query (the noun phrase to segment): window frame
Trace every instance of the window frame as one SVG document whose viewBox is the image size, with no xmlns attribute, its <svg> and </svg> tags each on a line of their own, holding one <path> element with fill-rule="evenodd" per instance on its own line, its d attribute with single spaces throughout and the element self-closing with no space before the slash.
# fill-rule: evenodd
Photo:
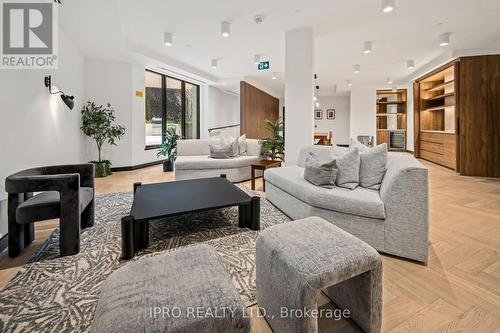
<svg viewBox="0 0 500 333">
<path fill-rule="evenodd" d="M 196 98 L 197 96 L 196 107 L 197 107 L 196 114 L 197 119 L 196 130 L 196 138 L 199 139 L 200 137 L 200 85 L 195 83 L 191 82 L 149 69 L 145 69 L 145 72 L 150 72 L 161 76 L 162 102 L 162 144 L 164 141 L 164 136 L 166 132 L 167 126 L 167 78 L 173 79 L 181 82 L 181 119 L 182 125 L 181 127 L 182 135 L 184 135 L 186 131 L 186 101 L 185 99 L 186 93 L 185 89 L 186 83 L 197 87 L 197 91 Z M 162 145 L 145 145 L 145 150 L 150 150 L 157 149 Z M 144 97 L 147 98 L 145 89 Z M 144 116 L 146 111 L 144 107 Z"/>
</svg>

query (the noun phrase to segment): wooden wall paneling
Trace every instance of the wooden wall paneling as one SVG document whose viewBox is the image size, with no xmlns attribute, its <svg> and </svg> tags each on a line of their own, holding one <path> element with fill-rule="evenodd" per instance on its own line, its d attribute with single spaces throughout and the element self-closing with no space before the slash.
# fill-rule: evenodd
<svg viewBox="0 0 500 333">
<path fill-rule="evenodd" d="M 279 100 L 246 82 L 242 81 L 240 83 L 240 128 L 241 134 L 246 134 L 248 138 L 257 139 L 269 136 L 270 133 L 264 129 L 266 119 L 273 121 L 277 120 L 279 116 Z"/>
<path fill-rule="evenodd" d="M 459 66 L 459 76 L 460 94 L 459 98 L 460 110 L 460 166 L 461 174 L 469 176 L 500 177 L 500 55 L 488 55 L 484 56 L 466 57 L 460 58 Z"/>
<path fill-rule="evenodd" d="M 414 113 L 414 156 L 418 158 L 419 156 L 420 158 L 420 84 L 416 82 L 414 83 L 413 84 L 413 91 Z"/>
<path fill-rule="evenodd" d="M 454 63 L 454 81 L 453 83 L 455 95 L 454 97 L 455 109 L 455 140 L 456 160 L 455 165 L 456 167 L 455 172 L 461 172 L 461 168 L 460 135 L 461 131 L 460 130 L 460 116 L 461 112 L 459 95 L 460 91 L 460 70 L 459 61 Z"/>
</svg>

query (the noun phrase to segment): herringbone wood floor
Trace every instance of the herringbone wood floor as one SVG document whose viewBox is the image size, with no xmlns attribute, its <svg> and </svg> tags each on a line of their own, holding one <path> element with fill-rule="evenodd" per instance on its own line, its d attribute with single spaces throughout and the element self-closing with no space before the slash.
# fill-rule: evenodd
<svg viewBox="0 0 500 333">
<path fill-rule="evenodd" d="M 429 169 L 430 181 L 430 207 L 431 213 L 430 240 L 430 260 L 428 266 L 388 256 L 383 257 L 384 266 L 383 332 L 500 332 L 500 180 L 466 177 L 462 177 L 445 168 L 423 161 Z M 131 190 L 132 182 L 141 181 L 147 183 L 172 180 L 174 176 L 170 173 L 162 173 L 159 166 L 135 171 L 116 173 L 108 178 L 97 179 L 96 193 L 108 193 Z M 36 242 L 15 259 L 9 259 L 5 251 L 0 257 L 0 287 L 4 286 L 15 274 L 28 257 L 41 245 L 57 224 L 57 220 L 37 224 Z M 329 321 L 320 321 L 320 331 L 324 332 L 331 331 L 332 325 L 340 332 L 358 332 L 356 326 L 347 321 L 333 323 Z M 253 332 L 271 332 L 270 328 L 262 318 L 253 318 Z M 257 190 L 262 188 L 259 180 Z M 319 302 L 326 303 L 326 299 Z"/>
</svg>

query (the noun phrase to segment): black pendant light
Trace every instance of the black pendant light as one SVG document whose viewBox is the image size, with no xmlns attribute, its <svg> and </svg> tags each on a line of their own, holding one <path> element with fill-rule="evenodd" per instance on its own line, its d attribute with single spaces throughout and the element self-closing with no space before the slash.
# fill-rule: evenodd
<svg viewBox="0 0 500 333">
<path fill-rule="evenodd" d="M 60 94 L 63 101 L 67 106 L 71 111 L 74 107 L 74 96 L 65 95 L 63 91 L 52 92 L 51 81 L 51 76 L 46 76 L 44 80 L 45 85 L 48 89 L 50 94 Z"/>
</svg>

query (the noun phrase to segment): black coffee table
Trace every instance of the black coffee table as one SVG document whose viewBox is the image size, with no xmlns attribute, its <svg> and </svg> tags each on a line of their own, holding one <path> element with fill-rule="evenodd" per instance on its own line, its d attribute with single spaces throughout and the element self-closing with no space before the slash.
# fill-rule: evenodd
<svg viewBox="0 0 500 333">
<path fill-rule="evenodd" d="M 161 218 L 234 206 L 239 206 L 239 227 L 260 230 L 260 197 L 256 196 L 252 197 L 226 179 L 225 174 L 220 177 L 198 179 L 143 185 L 139 183 L 134 183 L 134 198 L 130 214 L 122 218 L 121 222 L 122 244 L 122 259 L 130 259 L 139 251 L 149 246 L 149 221 Z"/>
</svg>

